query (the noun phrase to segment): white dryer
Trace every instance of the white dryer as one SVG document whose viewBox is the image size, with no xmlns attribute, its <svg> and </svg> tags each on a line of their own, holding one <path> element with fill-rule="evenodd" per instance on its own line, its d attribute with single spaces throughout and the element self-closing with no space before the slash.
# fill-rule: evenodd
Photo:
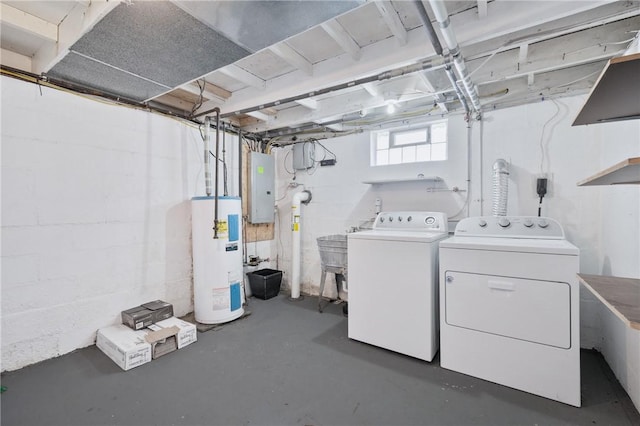
<svg viewBox="0 0 640 426">
<path fill-rule="evenodd" d="M 576 406 L 580 406 L 579 287 L 576 275 L 579 269 L 579 250 L 566 240 L 562 226 L 553 219 L 534 217 L 478 217 L 464 219 L 457 225 L 454 236 L 440 243 L 440 280 L 441 338 L 440 359 L 442 367 Z"/>
<path fill-rule="evenodd" d="M 401 211 L 379 213 L 372 230 L 348 234 L 349 307 L 348 334 L 349 338 L 431 362 L 438 349 L 438 242 L 448 236 L 447 215 L 440 212 Z"/>
</svg>

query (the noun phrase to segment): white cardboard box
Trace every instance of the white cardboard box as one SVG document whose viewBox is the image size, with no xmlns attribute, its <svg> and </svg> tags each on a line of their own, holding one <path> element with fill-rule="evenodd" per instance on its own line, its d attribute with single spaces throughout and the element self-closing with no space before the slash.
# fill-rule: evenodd
<svg viewBox="0 0 640 426">
<path fill-rule="evenodd" d="M 196 341 L 197 341 L 197 332 L 196 327 L 194 324 L 187 322 L 175 317 L 170 317 L 170 318 L 160 321 L 155 324 L 163 328 L 167 328 L 175 326 L 179 328 L 179 331 L 177 335 L 177 345 L 178 349 L 180 349 Z"/>
<path fill-rule="evenodd" d="M 152 357 L 152 347 L 150 343 L 141 338 L 137 332 L 122 324 L 118 324 L 110 327 L 99 329 L 97 333 L 96 345 L 100 349 L 119 366 L 125 371 L 144 364 L 151 361 Z"/>
</svg>

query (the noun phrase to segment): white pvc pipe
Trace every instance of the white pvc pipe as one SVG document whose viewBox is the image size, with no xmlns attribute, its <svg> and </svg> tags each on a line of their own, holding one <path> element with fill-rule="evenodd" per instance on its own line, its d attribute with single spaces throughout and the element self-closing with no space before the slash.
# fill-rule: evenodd
<svg viewBox="0 0 640 426">
<path fill-rule="evenodd" d="M 301 255 L 301 244 L 300 240 L 301 222 L 301 202 L 309 202 L 311 195 L 310 191 L 304 190 L 294 194 L 292 200 L 291 212 L 292 234 L 292 269 L 291 292 L 291 299 L 298 299 L 300 295 Z"/>
</svg>

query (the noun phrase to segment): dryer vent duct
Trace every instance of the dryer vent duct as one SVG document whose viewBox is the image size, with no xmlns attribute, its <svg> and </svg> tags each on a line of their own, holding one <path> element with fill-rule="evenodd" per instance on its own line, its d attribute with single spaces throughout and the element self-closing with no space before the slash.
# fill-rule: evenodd
<svg viewBox="0 0 640 426">
<path fill-rule="evenodd" d="M 492 212 L 493 216 L 506 216 L 507 212 L 508 188 L 508 182 L 509 172 L 508 163 L 503 159 L 497 159 L 493 165 L 493 177 Z"/>
</svg>

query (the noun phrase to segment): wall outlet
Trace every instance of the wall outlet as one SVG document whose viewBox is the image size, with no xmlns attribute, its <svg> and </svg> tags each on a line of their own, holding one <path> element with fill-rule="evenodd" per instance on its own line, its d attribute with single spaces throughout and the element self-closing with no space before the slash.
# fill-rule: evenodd
<svg viewBox="0 0 640 426">
<path fill-rule="evenodd" d="M 538 190 L 538 179 L 546 179 L 546 193 L 544 196 L 544 200 L 553 196 L 553 173 L 540 173 L 532 176 L 532 193 L 533 197 L 539 199 Z"/>
</svg>

